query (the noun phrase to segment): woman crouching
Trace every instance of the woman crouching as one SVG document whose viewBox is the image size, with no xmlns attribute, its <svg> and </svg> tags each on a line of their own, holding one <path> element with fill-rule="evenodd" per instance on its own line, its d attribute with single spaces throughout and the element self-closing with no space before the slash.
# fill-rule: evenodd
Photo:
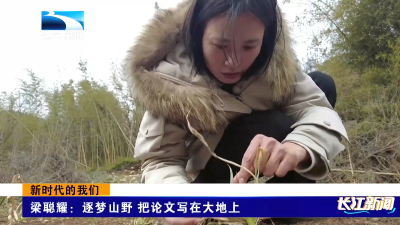
<svg viewBox="0 0 400 225">
<path fill-rule="evenodd" d="M 347 140 L 346 131 L 339 116 L 334 110 L 336 95 L 335 84 L 330 76 L 320 73 L 307 75 L 302 72 L 292 48 L 288 28 L 283 18 L 276 0 L 185 0 L 174 9 L 158 11 L 155 17 L 145 28 L 126 58 L 126 73 L 130 79 L 132 89 L 139 105 L 146 110 L 137 137 L 134 157 L 142 161 L 142 183 L 227 183 L 230 179 L 229 168 L 226 163 L 212 156 L 206 146 L 188 129 L 188 123 L 203 136 L 209 148 L 220 157 L 238 163 L 254 173 L 254 161 L 259 147 L 263 152 L 263 160 L 259 170 L 263 176 L 272 177 L 268 183 L 311 183 L 326 177 L 330 170 L 330 163 L 344 148 L 340 141 L 343 137 Z M 235 183 L 247 183 L 252 175 L 245 170 L 232 166 Z M 190 224 L 194 221 L 189 219 L 179 224 Z"/>
</svg>

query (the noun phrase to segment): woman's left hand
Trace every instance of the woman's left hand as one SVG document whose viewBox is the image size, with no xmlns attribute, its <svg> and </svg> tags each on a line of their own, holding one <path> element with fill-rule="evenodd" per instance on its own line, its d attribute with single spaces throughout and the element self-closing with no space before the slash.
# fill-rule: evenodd
<svg viewBox="0 0 400 225">
<path fill-rule="evenodd" d="M 254 173 L 255 169 L 254 164 L 258 150 L 258 148 L 261 148 L 263 152 L 261 160 L 259 159 L 259 165 L 260 175 L 261 173 L 265 176 L 270 177 L 272 176 L 283 177 L 290 171 L 294 170 L 298 164 L 305 162 L 310 159 L 310 155 L 302 146 L 292 143 L 287 142 L 282 144 L 273 138 L 267 137 L 263 135 L 257 135 L 251 142 L 249 146 L 244 155 L 242 162 L 242 166 L 248 169 Z M 245 169 L 241 168 L 237 175 L 234 178 L 234 183 L 246 183 L 251 176 Z"/>
</svg>

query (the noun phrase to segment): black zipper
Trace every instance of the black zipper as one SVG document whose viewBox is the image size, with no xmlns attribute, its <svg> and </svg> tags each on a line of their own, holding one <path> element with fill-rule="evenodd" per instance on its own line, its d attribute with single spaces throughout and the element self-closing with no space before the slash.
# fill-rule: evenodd
<svg viewBox="0 0 400 225">
<path fill-rule="evenodd" d="M 235 95 L 235 98 L 239 101 L 243 103 L 243 101 L 240 95 Z"/>
</svg>

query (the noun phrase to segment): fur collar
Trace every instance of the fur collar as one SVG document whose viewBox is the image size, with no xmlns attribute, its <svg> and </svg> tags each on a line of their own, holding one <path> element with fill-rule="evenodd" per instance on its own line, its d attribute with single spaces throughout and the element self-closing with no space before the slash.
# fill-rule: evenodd
<svg viewBox="0 0 400 225">
<path fill-rule="evenodd" d="M 181 27 L 188 9 L 194 0 L 183 0 L 175 9 L 159 10 L 151 21 L 147 24 L 134 45 L 129 50 L 125 62 L 124 69 L 137 103 L 139 105 L 156 117 L 161 116 L 170 121 L 180 124 L 186 124 L 186 117 L 190 111 L 189 121 L 196 121 L 200 129 L 204 131 L 215 131 L 221 126 L 225 126 L 229 123 L 224 111 L 218 109 L 217 104 L 213 101 L 215 93 L 204 87 L 192 86 L 183 86 L 164 79 L 152 71 L 158 64 L 177 44 L 180 40 Z M 281 103 L 293 93 L 293 88 L 296 81 L 295 76 L 301 70 L 298 66 L 294 52 L 291 46 L 291 41 L 289 31 L 285 20 L 282 20 L 283 33 L 276 46 L 275 52 L 270 64 L 269 69 L 263 78 L 266 79 L 266 88 L 270 90 L 271 96 L 271 100 L 276 103 Z"/>
</svg>

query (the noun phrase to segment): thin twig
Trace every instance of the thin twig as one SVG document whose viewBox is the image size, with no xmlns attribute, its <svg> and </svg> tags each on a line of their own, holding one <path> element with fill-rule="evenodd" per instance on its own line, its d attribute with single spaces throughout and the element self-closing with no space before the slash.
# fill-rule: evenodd
<svg viewBox="0 0 400 225">
<path fill-rule="evenodd" d="M 349 145 L 347 144 L 348 155 L 349 157 L 350 166 L 352 174 L 352 176 L 354 176 L 354 172 L 351 158 L 351 154 Z"/>
<path fill-rule="evenodd" d="M 250 173 L 252 177 L 256 180 L 256 176 L 248 169 L 236 163 L 218 156 L 216 153 L 211 150 L 204 138 L 201 134 L 192 127 L 190 123 L 188 118 L 189 114 L 186 116 L 188 127 L 191 133 L 197 137 L 206 147 L 212 156 L 213 156 L 218 159 L 227 163 L 243 169 Z"/>
<path fill-rule="evenodd" d="M 347 41 L 348 41 L 348 37 L 347 36 L 339 27 L 333 20 L 334 19 L 331 19 L 327 12 L 322 9 L 320 9 L 322 8 L 315 3 L 316 2 L 309 1 L 312 5 L 318 9 L 336 28 L 342 35 L 346 40 Z"/>
<path fill-rule="evenodd" d="M 370 171 L 366 171 L 352 170 L 348 170 L 336 169 L 332 169 L 332 171 L 341 172 L 349 172 L 362 173 L 366 173 L 371 172 L 378 175 L 383 175 L 396 176 L 400 176 L 400 174 L 392 173 L 378 172 Z"/>
</svg>

